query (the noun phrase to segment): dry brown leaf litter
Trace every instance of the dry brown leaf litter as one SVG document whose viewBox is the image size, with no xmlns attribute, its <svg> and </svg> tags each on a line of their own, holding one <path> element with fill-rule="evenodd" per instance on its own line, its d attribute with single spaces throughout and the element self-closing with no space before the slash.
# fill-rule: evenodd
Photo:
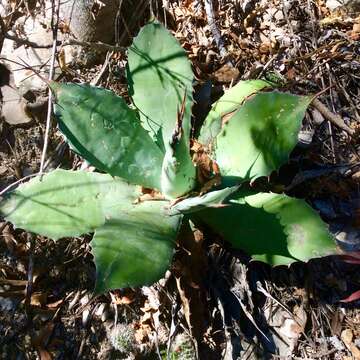
<svg viewBox="0 0 360 360">
<path fill-rule="evenodd" d="M 120 358 L 121 354 L 112 347 L 109 335 L 114 328 L 115 307 L 119 323 L 134 330 L 136 354 L 155 359 L 159 348 L 180 354 L 185 348 L 190 357 L 197 351 L 192 339 L 203 336 L 207 356 L 197 349 L 203 358 L 216 358 L 239 350 L 245 358 L 264 358 L 271 348 L 259 331 L 255 329 L 245 312 L 250 313 L 263 334 L 269 338 L 278 334 L 286 338 L 283 352 L 298 358 L 336 359 L 357 358 L 360 347 L 359 311 L 334 305 L 344 294 L 355 289 L 359 282 L 350 266 L 341 266 L 335 262 L 312 265 L 313 273 L 307 269 L 273 270 L 269 278 L 269 270 L 252 269 L 246 276 L 244 268 L 237 268 L 238 257 L 222 245 L 210 245 L 202 241 L 199 249 L 191 249 L 180 243 L 177 252 L 180 263 L 175 261 L 172 275 L 157 286 L 126 294 L 114 293 L 115 299 L 108 294 L 92 300 L 90 294 L 94 279 L 94 268 L 87 239 L 77 239 L 55 243 L 37 236 L 32 256 L 34 266 L 32 291 L 29 302 L 25 304 L 29 265 L 29 251 L 32 241 L 27 234 L 3 224 L 1 243 L 1 308 L 0 339 L 1 358 L 68 358 L 99 359 Z M 267 76 L 273 72 L 283 81 L 287 90 L 304 94 L 321 94 L 320 99 L 329 110 L 340 115 L 347 125 L 356 130 L 356 136 L 350 137 L 313 110 L 304 125 L 315 145 L 306 156 L 313 162 L 323 164 L 353 164 L 359 161 L 360 82 L 359 17 L 352 9 L 329 10 L 324 1 L 213 1 L 214 15 L 226 52 L 225 56 L 221 56 L 209 24 L 203 1 L 167 1 L 167 22 L 188 53 L 199 81 L 212 80 L 215 89 L 229 86 L 240 79 L 250 79 Z M 44 128 L 44 122 L 35 119 L 31 124 L 21 127 L 0 124 L 1 187 L 38 169 Z M 356 193 L 357 176 L 355 171 L 348 185 L 340 178 L 317 178 L 308 188 L 314 198 L 323 193 L 346 198 Z M 124 72 L 125 57 L 113 54 L 99 83 L 126 97 L 126 84 Z M 61 139 L 53 129 L 49 155 L 53 155 L 54 167 L 65 162 L 72 167 L 79 167 L 79 159 L 61 148 Z M 73 66 L 64 75 L 68 80 L 91 81 L 101 72 L 102 64 L 89 69 Z M 187 271 L 194 251 L 198 252 L 196 259 L 210 259 L 211 274 Z M 29 9 L 11 0 L 12 9 L 29 14 Z M 268 328 L 263 316 L 275 329 Z M 169 346 L 169 335 L 175 341 Z M 237 283 L 239 278 L 249 285 Z M 185 340 L 176 338 L 185 333 Z"/>
</svg>

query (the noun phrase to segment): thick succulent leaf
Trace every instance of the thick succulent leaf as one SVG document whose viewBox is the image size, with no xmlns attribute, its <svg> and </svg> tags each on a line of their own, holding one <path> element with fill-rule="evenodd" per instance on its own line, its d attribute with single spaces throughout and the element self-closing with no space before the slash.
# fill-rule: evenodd
<svg viewBox="0 0 360 360">
<path fill-rule="evenodd" d="M 246 98 L 263 89 L 272 86 L 269 82 L 261 80 L 249 80 L 245 81 L 241 81 L 231 88 L 225 91 L 224 95 L 212 105 L 212 107 L 203 124 L 200 133 L 199 142 L 205 145 L 207 145 L 213 141 L 220 132 L 223 117 L 228 116 L 240 107 Z"/>
<path fill-rule="evenodd" d="M 75 236 L 95 231 L 95 235 L 91 243 L 97 268 L 97 292 L 116 288 L 149 284 L 158 280 L 164 273 L 171 259 L 174 244 L 182 216 L 168 216 L 164 209 L 168 203 L 164 201 L 150 201 L 138 204 L 134 204 L 140 193 L 136 186 L 130 185 L 119 179 L 114 179 L 110 175 L 77 171 L 56 170 L 44 175 L 42 180 L 36 178 L 18 188 L 0 203 L 0 214 L 20 228 L 56 239 L 69 236 Z"/>
<path fill-rule="evenodd" d="M 0 202 L 0 214 L 17 227 L 56 239 L 69 236 L 75 236 L 94 231 L 98 227 L 104 224 L 106 219 L 121 211 L 134 201 L 140 194 L 136 187 L 128 184 L 119 179 L 114 179 L 110 175 L 80 171 L 71 171 L 58 169 L 43 176 L 42 180 L 37 177 L 19 187 Z"/>
<path fill-rule="evenodd" d="M 189 139 L 182 137 L 178 140 L 174 137 L 174 142 L 172 143 L 172 147 L 168 148 L 165 154 L 163 161 L 161 179 L 161 192 L 168 198 L 173 199 L 186 194 L 194 188 L 196 184 L 196 170 L 189 153 L 188 143 Z"/>
<path fill-rule="evenodd" d="M 114 176 L 118 176 L 134 184 L 142 185 L 146 187 L 160 189 L 160 180 L 163 155 L 150 136 L 142 127 L 135 111 L 129 108 L 123 99 L 108 90 L 83 84 L 63 84 L 52 82 L 50 86 L 56 95 L 55 114 L 58 120 L 60 129 L 67 139 L 73 149 L 98 169 Z"/>
<path fill-rule="evenodd" d="M 321 219 L 317 212 L 304 201 L 283 195 L 268 193 L 259 193 L 259 194 L 243 197 L 239 195 L 234 199 L 230 201 L 231 206 L 220 208 L 203 210 L 192 215 L 209 225 L 215 231 L 237 248 L 242 249 L 257 259 L 274 265 L 287 264 L 297 260 L 306 261 L 311 258 L 327 255 L 335 252 L 336 248 L 335 241 L 329 232 L 327 226 Z"/>
<path fill-rule="evenodd" d="M 185 52 L 174 36 L 159 23 L 154 22 L 143 26 L 128 52 L 128 65 L 129 69 L 128 80 L 134 103 L 139 108 L 142 124 L 151 134 L 160 147 L 165 151 L 169 145 L 176 124 L 177 114 L 181 106 L 184 95 L 186 96 L 182 127 L 183 127 L 183 135 L 187 144 L 189 139 L 192 98 L 192 88 L 193 74 L 190 63 Z"/>
<path fill-rule="evenodd" d="M 128 52 L 129 84 L 134 103 L 138 107 L 143 127 L 148 130 L 165 154 L 162 166 L 161 183 L 161 190 L 168 198 L 175 198 L 188 192 L 195 186 L 195 169 L 191 161 L 189 143 L 191 122 L 192 88 L 193 75 L 190 63 L 184 51 L 174 36 L 159 23 L 153 22 L 143 27 L 134 41 Z"/>
<path fill-rule="evenodd" d="M 149 285 L 158 280 L 163 276 L 169 265 L 173 252 L 174 245 L 180 222 L 181 216 L 170 217 L 166 213 L 164 208 L 167 202 L 161 201 L 147 201 L 134 206 L 116 218 L 110 219 L 101 227 L 97 229 L 91 244 L 95 258 L 97 270 L 97 278 L 96 291 L 101 292 L 108 289 L 133 286 Z"/>
<path fill-rule="evenodd" d="M 215 157 L 222 174 L 226 176 L 234 176 L 244 179 L 255 179 L 256 177 L 269 175 L 273 171 L 288 161 L 289 155 L 297 143 L 299 130 L 306 110 L 311 101 L 311 97 L 305 97 L 276 92 L 270 93 L 259 93 L 248 99 L 232 117 L 225 123 L 216 139 L 215 152 Z"/>
<path fill-rule="evenodd" d="M 239 189 L 239 186 L 234 186 L 232 187 L 228 187 L 223 189 L 217 190 L 212 191 L 200 196 L 192 197 L 187 198 L 181 201 L 170 207 L 169 212 L 170 215 L 183 214 L 188 214 L 196 212 L 206 208 L 217 208 L 226 206 L 230 206 L 223 202 L 232 194 Z"/>
</svg>

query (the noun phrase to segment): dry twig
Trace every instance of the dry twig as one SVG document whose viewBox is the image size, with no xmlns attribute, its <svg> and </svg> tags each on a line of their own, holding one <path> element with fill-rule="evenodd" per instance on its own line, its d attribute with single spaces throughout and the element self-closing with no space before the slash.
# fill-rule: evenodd
<svg viewBox="0 0 360 360">
<path fill-rule="evenodd" d="M 225 48 L 224 42 L 221 36 L 219 29 L 217 28 L 213 5 L 212 0 L 205 0 L 205 9 L 208 21 L 209 26 L 210 28 L 216 44 L 220 52 L 221 57 L 225 57 L 227 54 L 227 52 Z"/>
<path fill-rule="evenodd" d="M 30 243 L 29 256 L 28 270 L 27 277 L 28 278 L 26 287 L 25 304 L 28 313 L 31 301 L 31 297 L 33 289 L 33 271 L 34 263 L 33 254 L 34 250 L 35 242 L 34 236 L 32 234 L 28 233 L 28 238 Z"/>
<path fill-rule="evenodd" d="M 346 131 L 349 135 L 353 135 L 354 133 L 354 129 L 350 128 L 349 126 L 345 124 L 344 120 L 338 115 L 333 113 L 322 103 L 317 99 L 312 100 L 312 104 L 327 120 L 341 128 L 342 130 Z"/>
<path fill-rule="evenodd" d="M 6 26 L 1 16 L 0 17 L 0 23 L 1 35 L 2 37 L 13 41 L 18 45 L 24 45 L 28 46 L 32 48 L 52 48 L 54 44 L 43 45 L 39 45 L 38 43 L 21 38 L 15 35 L 13 35 L 9 34 L 6 28 Z M 59 42 L 57 45 L 61 43 Z"/>
<path fill-rule="evenodd" d="M 53 39 L 51 59 L 49 74 L 49 81 L 51 81 L 54 73 L 55 57 L 57 45 L 57 36 L 59 16 L 60 0 L 57 0 L 56 10 L 54 2 L 52 4 L 52 17 L 51 22 L 53 33 Z M 46 154 L 47 150 L 50 127 L 52 108 L 52 92 L 49 87 L 48 105 L 44 142 L 41 158 L 39 174 L 42 176 L 44 168 Z M 56 13 L 56 20 L 54 23 L 54 17 Z"/>
<path fill-rule="evenodd" d="M 10 184 L 2 190 L 0 192 L 0 199 L 1 201 L 1 197 L 4 195 L 13 188 L 19 184 L 20 184 L 25 181 L 38 175 L 36 174 L 30 174 Z"/>
<path fill-rule="evenodd" d="M 115 46 L 101 42 L 93 42 L 79 41 L 73 38 L 68 38 L 70 39 L 65 40 L 62 45 L 65 46 L 72 45 L 76 45 L 84 47 L 88 47 L 92 49 L 100 51 L 119 52 L 124 52 L 126 48 L 119 46 Z"/>
</svg>

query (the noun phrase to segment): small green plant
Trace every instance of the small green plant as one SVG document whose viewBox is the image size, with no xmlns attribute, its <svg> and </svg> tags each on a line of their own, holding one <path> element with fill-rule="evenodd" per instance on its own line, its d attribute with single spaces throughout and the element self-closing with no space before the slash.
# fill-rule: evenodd
<svg viewBox="0 0 360 360">
<path fill-rule="evenodd" d="M 96 292 L 101 292 L 110 289 L 151 284 L 162 276 L 170 263 L 181 223 L 189 221 L 201 222 L 223 237 L 235 247 L 243 249 L 255 258 L 274 264 L 287 264 L 329 254 L 335 251 L 335 242 L 321 218 L 305 201 L 274 193 L 258 192 L 251 185 L 259 177 L 268 175 L 288 161 L 289 155 L 297 143 L 300 125 L 311 98 L 272 91 L 270 83 L 260 80 L 242 81 L 227 91 L 212 107 L 196 139 L 190 139 L 193 73 L 186 55 L 176 39 L 160 23 L 151 23 L 143 27 L 128 51 L 128 73 L 129 93 L 133 101 L 130 106 L 120 97 L 107 90 L 83 84 L 49 83 L 56 99 L 55 112 L 59 127 L 73 150 L 102 172 L 71 171 L 59 169 L 32 180 L 8 194 L 0 204 L 0 213 L 16 226 L 55 239 L 95 232 L 91 244 L 97 270 Z"/>
<path fill-rule="evenodd" d="M 182 333 L 178 333 L 175 337 L 171 345 L 170 349 L 161 351 L 160 353 L 163 360 L 167 359 L 174 360 L 196 360 L 196 351 L 194 347 L 194 343 L 188 335 Z"/>
<path fill-rule="evenodd" d="M 109 330 L 107 335 L 110 342 L 114 349 L 123 353 L 129 353 L 133 351 L 135 347 L 135 334 L 134 330 L 130 326 L 126 324 L 121 323 L 116 325 L 110 330 Z"/>
</svg>

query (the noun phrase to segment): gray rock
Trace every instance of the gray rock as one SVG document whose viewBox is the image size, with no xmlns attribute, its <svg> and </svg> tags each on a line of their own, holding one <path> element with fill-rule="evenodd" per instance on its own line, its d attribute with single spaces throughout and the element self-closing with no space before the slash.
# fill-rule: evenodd
<svg viewBox="0 0 360 360">
<path fill-rule="evenodd" d="M 11 311 L 15 309 L 17 305 L 17 304 L 14 300 L 10 298 L 6 298 L 0 297 L 0 309 L 4 311 Z"/>
<path fill-rule="evenodd" d="M 17 45 L 13 40 L 5 39 L 2 50 L 1 55 L 10 61 L 4 61 L 13 73 L 15 86 L 20 89 L 20 93 L 24 94 L 28 91 L 43 91 L 47 89 L 47 85 L 40 77 L 36 76 L 35 72 L 26 67 L 32 68 L 45 78 L 48 78 L 51 60 L 51 48 L 35 48 L 23 45 L 17 47 Z M 22 28 L 25 34 L 27 40 L 42 46 L 47 46 L 52 44 L 52 32 L 50 26 L 46 26 L 46 18 L 37 17 L 34 19 L 24 16 L 16 20 L 16 27 Z M 56 73 L 59 74 L 60 70 L 56 63 Z"/>
<path fill-rule="evenodd" d="M 16 125 L 28 123 L 32 120 L 25 111 L 25 103 L 24 99 L 17 90 L 9 86 L 5 86 L 1 88 L 2 98 L 3 96 L 2 103 L 2 107 L 1 114 L 4 119 L 8 124 L 12 125 Z"/>
</svg>

